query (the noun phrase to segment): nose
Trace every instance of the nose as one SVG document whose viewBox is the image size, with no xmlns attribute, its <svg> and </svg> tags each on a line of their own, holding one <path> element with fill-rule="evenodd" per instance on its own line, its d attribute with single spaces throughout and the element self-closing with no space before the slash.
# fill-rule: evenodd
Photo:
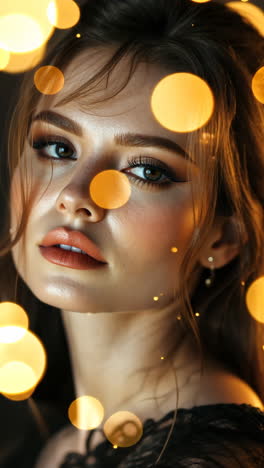
<svg viewBox="0 0 264 468">
<path fill-rule="evenodd" d="M 68 184 L 66 184 L 60 192 L 56 201 L 56 207 L 57 211 L 63 214 L 74 218 L 78 217 L 84 221 L 87 220 L 90 222 L 99 222 L 104 216 L 106 210 L 95 203 L 91 198 L 89 189 L 92 178 L 86 176 L 82 170 L 83 174 L 75 175 Z"/>
</svg>

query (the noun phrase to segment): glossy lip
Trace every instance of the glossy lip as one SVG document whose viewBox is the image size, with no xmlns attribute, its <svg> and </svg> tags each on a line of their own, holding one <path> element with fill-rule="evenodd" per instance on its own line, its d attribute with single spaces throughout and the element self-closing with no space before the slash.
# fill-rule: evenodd
<svg viewBox="0 0 264 468">
<path fill-rule="evenodd" d="M 52 263 L 60 266 L 79 270 L 83 270 L 103 268 L 106 264 L 98 261 L 91 257 L 91 256 L 80 253 L 69 251 L 64 250 L 57 247 L 50 246 L 42 247 L 44 246 L 39 246 L 40 253 L 45 259 Z"/>
<path fill-rule="evenodd" d="M 66 227 L 60 227 L 51 231 L 45 236 L 41 242 L 40 247 L 44 247 L 53 246 L 57 244 L 63 244 L 73 246 L 79 248 L 85 252 L 91 257 L 99 262 L 103 263 L 107 263 L 97 246 L 87 237 L 80 231 L 72 230 Z"/>
</svg>

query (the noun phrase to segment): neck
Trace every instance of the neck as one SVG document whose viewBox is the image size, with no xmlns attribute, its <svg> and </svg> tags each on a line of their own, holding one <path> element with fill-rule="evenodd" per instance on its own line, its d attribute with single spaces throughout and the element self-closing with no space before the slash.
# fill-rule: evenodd
<svg viewBox="0 0 264 468">
<path fill-rule="evenodd" d="M 90 314 L 62 310 L 62 316 L 69 346 L 76 396 L 90 395 L 98 399 L 104 408 L 106 418 L 115 412 L 121 410 L 136 411 L 142 415 L 148 411 L 153 411 L 154 397 L 160 397 L 159 404 L 162 405 L 162 401 L 168 393 L 168 360 L 166 361 L 171 343 L 168 339 L 168 323 L 175 343 L 180 341 L 183 335 L 180 322 L 176 317 L 175 304 L 159 310 L 149 310 L 111 313 L 103 312 Z M 174 360 L 179 367 L 184 363 L 184 369 L 187 370 L 188 357 L 186 341 L 180 345 Z M 175 392 L 175 380 L 169 372 Z M 162 377 L 156 390 L 155 382 Z"/>
</svg>

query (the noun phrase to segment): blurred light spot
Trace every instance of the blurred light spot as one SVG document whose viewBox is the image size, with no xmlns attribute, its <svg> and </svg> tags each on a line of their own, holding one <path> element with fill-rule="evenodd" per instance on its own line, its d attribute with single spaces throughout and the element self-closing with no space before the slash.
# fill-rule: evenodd
<svg viewBox="0 0 264 468">
<path fill-rule="evenodd" d="M 64 84 L 64 75 L 57 67 L 48 65 L 49 66 L 44 66 L 39 68 L 35 73 L 34 78 L 34 82 L 37 89 L 42 93 L 48 95 L 52 95 L 57 93 L 63 88 Z"/>
<path fill-rule="evenodd" d="M 25 53 L 40 47 L 49 40 L 55 28 L 49 22 L 46 12 L 50 0 L 43 0 L 39 1 L 29 0 L 9 0 L 6 2 L 0 2 L 0 47 L 8 50 L 13 53 Z"/>
<path fill-rule="evenodd" d="M 4 49 L 0 49 L 0 70 L 4 70 L 8 63 L 10 58 L 10 52 Z"/>
<path fill-rule="evenodd" d="M 99 206 L 106 209 L 111 209 L 118 208 L 124 205 L 129 200 L 131 193 L 131 189 L 129 181 L 126 175 L 116 170 L 106 170 L 97 174 L 92 180 L 90 184 L 90 195 L 94 202 Z"/>
<path fill-rule="evenodd" d="M 193 2 L 198 3 L 205 3 L 211 1 L 209 0 L 192 0 Z"/>
<path fill-rule="evenodd" d="M 20 400 L 28 398 L 30 396 L 41 379 L 46 369 L 46 353 L 43 345 L 37 336 L 29 330 L 26 330 L 23 337 L 17 341 L 9 343 L 0 343 L 0 391 L 8 398 L 16 400 Z"/>
<path fill-rule="evenodd" d="M 245 282 L 243 281 L 241 281 L 241 285 L 244 286 L 245 284 Z"/>
<path fill-rule="evenodd" d="M 177 320 L 181 320 L 181 316 L 178 315 L 177 318 Z"/>
<path fill-rule="evenodd" d="M 176 253 L 174 252 L 178 252 L 178 249 L 176 247 L 172 247 L 171 250 L 171 252 Z"/>
<path fill-rule="evenodd" d="M 202 132 L 200 139 L 200 142 L 204 144 L 208 144 L 212 139 L 213 141 L 214 136 L 211 133 L 207 132 Z"/>
<path fill-rule="evenodd" d="M 200 315 L 197 311 L 195 314 L 197 317 L 200 316 Z"/>
<path fill-rule="evenodd" d="M 154 296 L 153 299 L 154 301 L 158 301 L 159 299 L 159 297 L 158 296 Z"/>
<path fill-rule="evenodd" d="M 7 363 L 0 368 L 0 380 L 1 384 L 0 387 L 2 392 L 9 393 L 21 393 L 28 389 L 33 387 L 36 380 L 36 376 L 32 368 L 28 365 L 23 362 L 19 361 L 13 361 Z"/>
<path fill-rule="evenodd" d="M 174 73 L 167 76 L 158 82 L 154 89 L 151 99 L 151 108 L 154 116 L 160 124 L 171 131 L 180 132 L 189 132 L 197 129 L 203 126 L 210 118 L 213 112 L 214 106 L 214 97 L 209 87 L 206 82 L 197 76 L 189 73 Z"/>
<path fill-rule="evenodd" d="M 252 91 L 256 99 L 262 103 L 264 103 L 264 66 L 260 68 L 259 68 L 255 74 L 252 80 Z"/>
<path fill-rule="evenodd" d="M 163 356 L 159 359 L 164 360 L 164 356 Z"/>
<path fill-rule="evenodd" d="M 257 279 L 253 281 L 247 290 L 246 295 L 246 304 L 249 311 L 251 315 L 255 320 L 259 322 L 264 323 L 264 276 L 262 276 Z"/>
<path fill-rule="evenodd" d="M 141 422 L 139 418 L 133 413 L 126 411 L 119 411 L 110 416 L 105 423 L 103 428 L 106 438 L 111 442 L 113 446 L 129 447 L 137 443 L 141 439 L 143 432 L 143 427 Z"/>
<path fill-rule="evenodd" d="M 80 38 L 81 36 L 80 32 L 79 34 L 78 32 L 76 35 L 77 38 Z"/>
<path fill-rule="evenodd" d="M 162 292 L 161 291 L 160 296 L 163 296 L 165 294 Z"/>
<path fill-rule="evenodd" d="M 38 47 L 44 42 L 44 38 L 41 29 L 39 25 L 33 18 L 26 16 L 22 14 L 13 14 L 0 17 L 0 46 L 7 50 L 19 53 L 29 51 Z"/>
<path fill-rule="evenodd" d="M 68 409 L 68 416 L 72 424 L 79 429 L 89 430 L 98 427 L 101 423 L 104 417 L 104 409 L 102 405 L 99 400 L 91 396 L 85 395 L 74 400 L 70 405 Z"/>
<path fill-rule="evenodd" d="M 19 340 L 23 337 L 26 332 L 25 328 L 23 328 L 15 326 L 5 326 L 0 328 L 0 342 L 5 343 L 9 343 L 14 342 Z"/>
<path fill-rule="evenodd" d="M 10 400 L 19 401 L 26 400 L 31 397 L 35 390 L 35 387 L 32 387 L 32 389 L 25 392 L 20 393 L 16 394 L 7 394 L 3 392 L 2 395 L 9 399 Z"/>
<path fill-rule="evenodd" d="M 54 0 L 49 3 L 47 10 L 47 15 L 49 20 L 52 25 L 60 29 L 65 29 L 70 28 L 77 24 L 80 18 L 80 10 L 78 5 L 72 0 Z"/>
<path fill-rule="evenodd" d="M 243 3 L 240 1 L 233 1 L 226 3 L 227 6 L 236 11 L 241 15 L 245 17 L 246 19 L 252 23 L 254 27 L 258 30 L 260 34 L 264 36 L 264 14 L 262 10 L 258 7 L 249 2 Z"/>
<path fill-rule="evenodd" d="M 15 303 L 9 302 L 8 301 L 0 303 L 0 343 L 11 343 L 16 341 L 20 339 L 24 336 L 29 325 L 28 317 L 25 311 L 22 307 Z"/>
<path fill-rule="evenodd" d="M 21 73 L 31 69 L 38 65 L 42 59 L 45 53 L 46 49 L 46 43 L 39 48 L 29 52 L 25 53 L 10 53 L 10 57 L 9 61 L 7 65 L 3 71 L 10 73 Z"/>
</svg>

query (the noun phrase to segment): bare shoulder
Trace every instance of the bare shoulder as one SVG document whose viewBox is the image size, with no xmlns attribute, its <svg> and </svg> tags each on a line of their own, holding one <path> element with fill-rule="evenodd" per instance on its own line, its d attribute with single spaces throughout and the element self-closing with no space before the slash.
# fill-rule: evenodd
<svg viewBox="0 0 264 468">
<path fill-rule="evenodd" d="M 254 390 L 244 381 L 237 376 L 225 369 L 219 368 L 212 372 L 206 373 L 202 379 L 198 398 L 197 405 L 202 405 L 222 403 L 248 404 L 258 408 L 264 411 L 264 407 L 262 402 Z"/>
</svg>

